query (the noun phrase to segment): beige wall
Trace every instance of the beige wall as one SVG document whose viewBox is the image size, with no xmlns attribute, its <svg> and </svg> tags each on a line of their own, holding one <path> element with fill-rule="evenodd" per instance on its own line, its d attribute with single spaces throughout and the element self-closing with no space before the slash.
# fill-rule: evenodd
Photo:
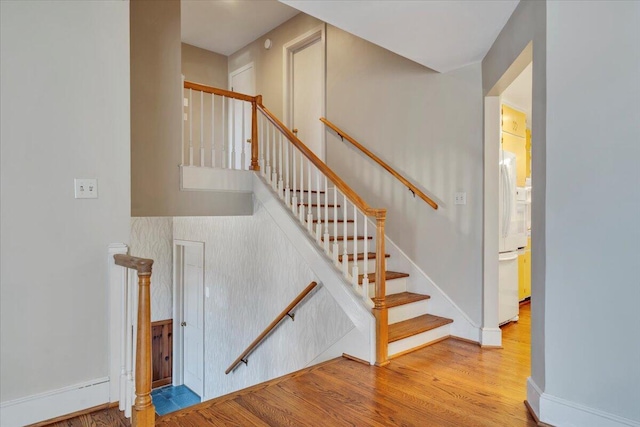
<svg viewBox="0 0 640 427">
<path fill-rule="evenodd" d="M 186 80 L 210 86 L 226 89 L 228 80 L 228 60 L 226 56 L 184 43 L 182 43 L 181 48 L 182 60 L 181 58 L 182 72 Z"/>
<path fill-rule="evenodd" d="M 155 1 L 134 0 L 130 2 L 131 55 L 131 216 L 243 215 L 252 214 L 252 195 L 248 194 L 226 192 L 180 191 L 179 165 L 181 161 L 181 108 L 182 103 L 181 76 L 180 6 L 179 0 Z"/>
<path fill-rule="evenodd" d="M 327 163 L 373 205 L 388 208 L 388 235 L 478 324 L 481 320 L 482 266 L 481 262 L 482 232 L 482 84 L 480 64 L 445 74 L 440 74 L 327 24 L 326 44 L 327 54 L 326 99 L 328 117 L 422 187 L 441 203 L 441 210 L 435 211 L 419 200 L 415 200 L 403 186 L 390 178 L 384 171 L 367 161 L 327 133 Z M 283 45 L 324 23 L 302 13 L 229 57 L 229 71 L 253 61 L 256 69 L 257 91 L 264 95 L 264 104 L 278 116 L 283 118 Z M 467 191 L 467 206 L 453 206 L 453 198 L 455 191 Z M 267 37 L 273 41 L 273 47 L 266 51 L 262 45 Z"/>
<path fill-rule="evenodd" d="M 279 118 L 283 118 L 283 45 L 293 39 L 324 23 L 301 12 L 293 18 L 229 56 L 229 73 L 253 61 L 256 80 L 256 94 L 263 94 L 263 104 Z M 274 45 L 268 50 L 264 48 L 264 42 L 268 37 Z"/>
</svg>

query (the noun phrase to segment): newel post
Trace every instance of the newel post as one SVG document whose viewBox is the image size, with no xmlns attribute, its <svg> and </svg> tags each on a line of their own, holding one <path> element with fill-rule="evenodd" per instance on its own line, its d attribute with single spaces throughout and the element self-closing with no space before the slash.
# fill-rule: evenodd
<svg viewBox="0 0 640 427">
<path fill-rule="evenodd" d="M 252 103 L 252 135 L 251 139 L 252 143 L 251 148 L 251 164 L 250 169 L 256 171 L 260 171 L 259 158 L 258 124 L 257 103 L 262 104 L 262 96 L 258 94 L 254 99 Z"/>
<path fill-rule="evenodd" d="M 380 210 L 376 215 L 376 275 L 374 303 L 373 313 L 375 317 L 376 327 L 376 357 L 375 366 L 384 366 L 389 364 L 388 355 L 388 312 L 386 304 L 386 286 L 385 239 L 385 234 L 384 230 L 385 226 L 386 210 Z"/>
<path fill-rule="evenodd" d="M 138 312 L 137 335 L 136 368 L 135 378 L 136 394 L 132 417 L 132 425 L 135 427 L 153 427 L 155 424 L 155 409 L 151 399 L 152 373 L 151 340 L 152 342 L 150 299 L 150 284 L 151 272 L 153 261 L 147 260 L 151 262 L 138 266 Z"/>
</svg>

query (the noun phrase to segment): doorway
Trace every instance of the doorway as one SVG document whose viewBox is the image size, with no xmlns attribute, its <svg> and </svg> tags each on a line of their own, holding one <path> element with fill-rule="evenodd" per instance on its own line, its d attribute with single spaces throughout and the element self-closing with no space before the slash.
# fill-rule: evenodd
<svg viewBox="0 0 640 427">
<path fill-rule="evenodd" d="M 325 56 L 326 49 L 325 36 L 325 26 L 322 25 L 285 44 L 283 48 L 284 66 L 284 101 L 285 123 L 303 143 L 313 151 L 321 160 L 325 162 L 325 134 L 323 126 L 319 119 L 325 115 Z"/>
<path fill-rule="evenodd" d="M 174 330 L 174 364 L 173 368 L 174 380 L 173 385 L 185 385 L 200 397 L 204 399 L 204 298 L 205 294 L 204 279 L 204 242 L 174 240 L 174 293 L 173 314 L 175 324 L 180 326 Z"/>
<path fill-rule="evenodd" d="M 227 160 L 232 169 L 243 170 L 249 170 L 251 159 L 251 150 L 250 146 L 252 109 L 250 103 L 244 101 L 228 98 L 228 129 L 231 129 Z M 253 62 L 229 73 L 229 89 L 232 91 L 253 96 L 255 95 L 255 75 Z"/>
<path fill-rule="evenodd" d="M 481 333 L 481 344 L 486 347 L 500 347 L 502 343 L 502 334 L 499 324 L 518 320 L 519 302 L 530 299 L 531 291 L 531 220 L 531 174 L 536 172 L 531 170 L 531 134 L 533 89 L 532 84 L 532 59 L 533 45 L 529 43 L 507 70 L 495 86 L 485 97 L 484 178 L 484 222 L 483 325 Z M 506 176 L 510 167 L 514 176 Z M 523 290 L 524 283 L 528 283 L 528 289 Z"/>
</svg>

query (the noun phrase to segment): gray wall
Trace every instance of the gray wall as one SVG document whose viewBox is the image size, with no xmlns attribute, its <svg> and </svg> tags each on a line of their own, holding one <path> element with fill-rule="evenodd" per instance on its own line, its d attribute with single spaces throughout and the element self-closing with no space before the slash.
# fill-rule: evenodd
<svg viewBox="0 0 640 427">
<path fill-rule="evenodd" d="M 4 2 L 0 3 L 1 55 L 1 179 L 0 226 L 1 242 L 0 401 L 4 402 L 108 376 L 107 246 L 112 242 L 127 242 L 129 235 L 130 194 L 129 189 L 129 10 L 126 2 Z M 74 200 L 74 178 L 98 178 L 99 199 Z"/>
<path fill-rule="evenodd" d="M 229 215 L 249 215 L 252 211 L 251 194 L 195 191 L 180 191 L 179 165 L 181 161 L 181 107 L 182 103 L 181 76 L 180 6 L 179 0 L 156 1 L 134 0 L 130 2 L 131 34 L 131 216 Z"/>
<path fill-rule="evenodd" d="M 546 264 L 545 336 L 546 340 L 546 393 L 564 399 L 640 422 L 640 321 L 637 314 L 637 303 L 640 299 L 640 280 L 638 274 L 640 230 L 640 170 L 638 163 L 640 152 L 640 3 L 636 2 L 547 2 L 547 61 Z"/>
<path fill-rule="evenodd" d="M 186 80 L 220 88 L 226 89 L 228 84 L 228 60 L 226 56 L 216 53 L 184 43 L 181 43 L 181 60 L 182 72 Z"/>
<path fill-rule="evenodd" d="M 388 51 L 331 26 L 327 26 L 327 117 L 337 124 L 423 188 L 442 205 L 437 212 L 418 199 L 414 199 L 403 186 L 329 134 L 327 134 L 327 163 L 372 205 L 388 209 L 388 235 L 477 323 L 481 323 L 482 260 L 482 91 L 481 70 L 478 64 L 450 73 L 439 74 Z M 323 23 L 302 13 L 229 57 L 229 69 L 234 70 L 253 60 L 256 69 L 257 91 L 263 94 L 265 106 L 282 118 L 283 44 Z M 467 206 L 453 206 L 453 199 L 455 191 L 467 191 Z M 268 51 L 262 46 L 265 38 L 273 39 L 273 47 Z"/>
<path fill-rule="evenodd" d="M 526 66 L 526 62 L 512 66 L 531 42 L 532 45 L 533 75 L 532 148 L 532 188 L 536 189 L 532 192 L 532 278 L 531 375 L 536 384 L 544 390 L 545 382 L 545 279 L 546 258 L 545 249 L 546 226 L 545 221 L 546 200 L 545 196 L 546 186 L 546 96 L 547 92 L 546 81 L 546 1 L 521 1 L 482 62 L 483 88 L 485 95 L 495 96 L 505 89 Z M 498 190 L 497 180 L 494 189 Z"/>
</svg>

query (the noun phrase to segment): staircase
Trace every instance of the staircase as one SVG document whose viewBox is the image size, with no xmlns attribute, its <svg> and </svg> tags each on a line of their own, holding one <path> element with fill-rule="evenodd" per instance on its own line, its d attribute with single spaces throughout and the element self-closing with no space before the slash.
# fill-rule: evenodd
<svg viewBox="0 0 640 427">
<path fill-rule="evenodd" d="M 393 358 L 449 337 L 450 333 L 449 326 L 453 320 L 428 313 L 430 295 L 409 292 L 407 286 L 411 279 L 409 274 L 385 269 L 386 287 L 386 305 L 388 309 L 388 357 Z M 344 211 L 341 205 L 332 200 L 332 193 L 330 188 L 328 194 L 323 191 L 311 191 L 311 203 L 307 200 L 310 193 L 305 191 L 298 206 L 311 207 L 314 218 L 318 218 L 318 214 L 325 215 L 321 211 L 327 206 L 329 224 L 333 223 L 334 216 L 337 212 L 338 237 L 329 236 L 329 244 L 338 243 L 338 261 L 342 265 L 345 252 L 350 263 L 357 257 L 358 271 L 365 271 L 364 263 L 367 262 L 367 272 L 368 294 L 372 300 L 375 293 L 376 271 L 375 237 L 371 235 L 354 234 L 354 220 L 349 215 L 346 220 L 346 235 L 344 234 L 345 224 Z M 364 274 L 358 274 L 358 293 L 363 294 Z M 393 264 L 389 254 L 385 254 L 386 264 Z M 316 225 L 320 222 L 316 219 L 312 222 Z M 324 236 L 320 243 L 324 247 Z M 358 251 L 354 249 L 358 244 Z M 318 205 L 318 195 L 320 200 Z"/>
</svg>

